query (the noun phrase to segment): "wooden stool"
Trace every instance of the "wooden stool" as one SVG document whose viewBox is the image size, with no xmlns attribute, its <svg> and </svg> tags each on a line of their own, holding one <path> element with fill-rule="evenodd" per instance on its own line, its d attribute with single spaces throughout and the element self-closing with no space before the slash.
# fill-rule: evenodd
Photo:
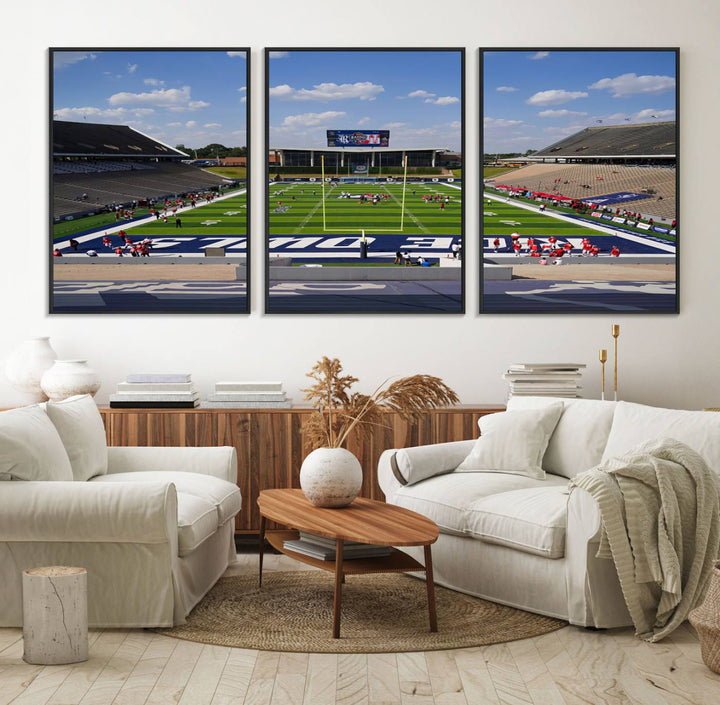
<svg viewBox="0 0 720 705">
<path fill-rule="evenodd" d="M 88 659 L 87 580 L 86 569 L 77 567 L 51 566 L 30 569 L 23 572 L 23 615 L 24 661 L 33 664 L 50 665 L 80 662 Z"/>
</svg>

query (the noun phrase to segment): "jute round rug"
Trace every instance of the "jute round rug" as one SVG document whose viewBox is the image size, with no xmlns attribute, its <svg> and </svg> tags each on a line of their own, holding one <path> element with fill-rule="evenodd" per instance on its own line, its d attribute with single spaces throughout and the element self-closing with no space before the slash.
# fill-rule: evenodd
<svg viewBox="0 0 720 705">
<path fill-rule="evenodd" d="M 259 590 L 257 574 L 223 577 L 190 614 L 186 624 L 173 628 L 154 630 L 171 637 L 210 644 L 274 651 L 336 653 L 363 653 L 425 651 L 485 645 L 537 636 L 564 627 L 566 622 L 500 605 L 436 586 L 438 633 L 429 633 L 426 582 L 399 574 L 349 575 L 343 587 L 340 639 L 331 639 L 333 592 L 333 575 L 320 571 L 296 571 L 292 572 L 266 572 L 263 576 L 263 587 Z"/>
</svg>

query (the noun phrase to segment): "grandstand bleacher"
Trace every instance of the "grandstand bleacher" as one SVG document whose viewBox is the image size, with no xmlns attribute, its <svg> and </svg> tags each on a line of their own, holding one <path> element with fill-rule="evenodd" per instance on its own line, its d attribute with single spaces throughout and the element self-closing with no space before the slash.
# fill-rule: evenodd
<svg viewBox="0 0 720 705">
<path fill-rule="evenodd" d="M 548 158 L 589 159 L 593 158 L 608 159 L 616 158 L 636 160 L 647 159 L 663 159 L 675 161 L 677 134 L 675 121 L 625 125 L 592 126 L 559 141 L 533 154 L 531 159 Z"/>
<path fill-rule="evenodd" d="M 631 192 L 651 196 L 636 200 L 626 199 L 622 206 L 650 217 L 672 220 L 677 218 L 676 179 L 676 167 L 625 166 L 617 164 L 574 163 L 570 164 L 532 164 L 495 177 L 493 182 L 536 192 L 550 193 L 575 199 L 586 199 L 614 192 Z"/>
<path fill-rule="evenodd" d="M 530 164 L 495 177 L 494 183 L 581 200 L 624 192 L 623 208 L 640 213 L 646 218 L 676 220 L 677 214 L 676 121 L 652 123 L 588 127 L 528 156 Z M 629 198 L 626 194 L 638 194 L 637 198 Z"/>
<path fill-rule="evenodd" d="M 53 146 L 53 215 L 56 220 L 109 209 L 113 206 L 162 198 L 184 193 L 229 185 L 233 181 L 196 167 L 181 162 L 187 155 L 127 126 L 63 121 L 55 120 L 53 124 L 52 142 Z"/>
</svg>

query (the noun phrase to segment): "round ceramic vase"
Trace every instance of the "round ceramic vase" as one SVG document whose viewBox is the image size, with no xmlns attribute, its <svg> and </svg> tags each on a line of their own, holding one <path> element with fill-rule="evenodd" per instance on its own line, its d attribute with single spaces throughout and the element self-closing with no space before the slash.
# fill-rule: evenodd
<svg viewBox="0 0 720 705">
<path fill-rule="evenodd" d="M 362 468 L 357 458 L 349 451 L 343 448 L 318 448 L 310 453 L 303 461 L 300 472 L 300 485 L 305 495 L 311 504 L 320 507 L 342 507 L 348 505 L 357 497 L 362 485 Z"/>
<path fill-rule="evenodd" d="M 54 365 L 43 374 L 41 382 L 42 389 L 51 401 L 60 401 L 72 396 L 86 394 L 95 395 L 101 385 L 99 377 L 95 371 L 89 367 L 86 360 L 56 360 Z"/>
<path fill-rule="evenodd" d="M 7 358 L 5 366 L 5 373 L 13 388 L 32 397 L 32 401 L 37 402 L 47 401 L 47 397 L 41 387 L 41 380 L 44 373 L 53 366 L 57 354 L 50 345 L 48 337 L 35 337 L 25 341 Z"/>
</svg>

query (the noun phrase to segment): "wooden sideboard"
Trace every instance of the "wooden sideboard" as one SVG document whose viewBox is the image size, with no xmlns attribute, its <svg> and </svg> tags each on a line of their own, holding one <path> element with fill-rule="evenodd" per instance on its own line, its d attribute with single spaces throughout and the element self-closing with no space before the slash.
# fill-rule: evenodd
<svg viewBox="0 0 720 705">
<path fill-rule="evenodd" d="M 119 446 L 234 446 L 238 456 L 238 482 L 243 498 L 243 509 L 236 519 L 236 533 L 258 533 L 260 523 L 257 498 L 262 489 L 299 487 L 299 469 L 308 450 L 302 430 L 303 422 L 311 408 L 296 407 L 288 409 L 99 409 L 105 424 L 108 444 Z M 377 465 L 380 454 L 387 449 L 476 438 L 478 434 L 477 421 L 481 416 L 505 410 L 503 405 L 461 405 L 455 407 L 431 410 L 425 413 L 418 424 L 408 425 L 393 413 L 385 414 L 385 427 L 375 429 L 367 439 L 356 433 L 351 435 L 346 447 L 360 459 L 364 474 L 362 496 L 377 499 L 385 499 L 377 482 Z"/>
</svg>

